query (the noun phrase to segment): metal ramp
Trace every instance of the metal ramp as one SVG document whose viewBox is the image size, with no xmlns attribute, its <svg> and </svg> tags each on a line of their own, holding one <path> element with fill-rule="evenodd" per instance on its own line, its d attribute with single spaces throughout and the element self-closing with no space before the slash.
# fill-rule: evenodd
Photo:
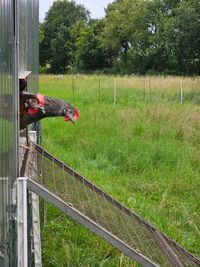
<svg viewBox="0 0 200 267">
<path fill-rule="evenodd" d="M 28 151 L 26 159 L 24 161 L 24 173 L 26 177 L 27 188 L 41 197 L 46 201 L 54 205 L 73 219 L 107 241 L 112 245 L 143 266 L 181 267 L 186 266 L 191 267 L 200 266 L 200 260 L 195 257 L 144 220 L 97 187 L 89 181 L 70 168 L 65 164 L 54 157 L 38 145 L 31 143 L 30 148 L 23 148 Z M 33 163 L 37 161 L 37 166 Z"/>
</svg>

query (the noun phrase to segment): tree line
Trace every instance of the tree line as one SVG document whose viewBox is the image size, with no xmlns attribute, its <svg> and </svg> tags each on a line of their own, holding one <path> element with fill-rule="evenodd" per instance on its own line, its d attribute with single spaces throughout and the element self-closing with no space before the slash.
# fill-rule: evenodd
<svg viewBox="0 0 200 267">
<path fill-rule="evenodd" d="M 78 4 L 74 1 L 62 0 L 56 0 L 47 13 L 44 22 L 40 24 L 40 67 L 41 71 L 49 73 L 91 73 L 138 74 L 163 74 L 200 75 L 200 0 L 116 0 L 109 4 L 105 11 L 105 17 L 101 19 L 92 19 L 88 10 L 82 5 Z"/>
</svg>

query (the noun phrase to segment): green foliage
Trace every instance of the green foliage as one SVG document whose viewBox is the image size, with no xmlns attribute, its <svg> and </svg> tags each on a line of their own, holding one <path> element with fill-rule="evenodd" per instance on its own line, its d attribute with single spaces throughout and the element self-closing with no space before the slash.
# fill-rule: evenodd
<svg viewBox="0 0 200 267">
<path fill-rule="evenodd" d="M 168 1 L 118 0 L 109 6 L 107 10 L 107 14 L 105 19 L 104 44 L 114 50 L 117 58 L 114 63 L 116 66 L 116 62 L 126 73 L 146 73 L 153 70 L 159 73 L 165 71 L 177 73 L 199 73 L 199 69 L 200 56 L 199 49 L 200 45 L 199 32 L 200 25 L 199 14 L 200 5 L 199 1 Z"/>
<path fill-rule="evenodd" d="M 105 19 L 99 20 L 89 20 L 88 12 L 81 6 L 65 0 L 66 1 L 56 1 L 53 6 L 49 11 L 44 22 L 40 27 L 40 52 L 41 65 L 50 64 L 50 71 L 55 73 L 64 72 L 72 70 L 75 72 L 89 72 L 97 70 L 109 70 L 109 72 L 125 74 L 136 73 L 143 74 L 147 73 L 186 74 L 200 74 L 200 2 L 197 0 L 178 0 L 174 1 L 166 0 L 117 0 L 107 6 Z"/>
<path fill-rule="evenodd" d="M 91 21 L 86 27 L 81 30 L 80 30 L 78 38 L 77 37 L 75 45 L 76 49 L 76 63 L 79 70 L 91 71 L 92 70 L 101 69 L 105 67 L 108 67 L 108 61 L 106 56 L 106 52 L 103 48 L 101 44 L 101 34 L 104 28 L 104 22 L 101 20 L 97 20 L 95 21 Z"/>
<path fill-rule="evenodd" d="M 43 123 L 44 145 L 49 151 L 75 169 L 128 207 L 138 213 L 168 235 L 193 253 L 199 256 L 199 193 L 197 189 L 200 185 L 200 171 L 199 158 L 200 140 L 199 107 L 187 102 L 181 105 L 169 97 L 167 101 L 152 101 L 160 96 L 161 87 L 155 91 L 155 99 L 142 99 L 143 88 L 130 89 L 131 98 L 120 99 L 116 105 L 112 103 L 110 95 L 114 86 L 109 81 L 110 77 L 101 77 L 101 83 L 107 85 L 99 102 L 98 95 L 94 88 L 98 85 L 98 78 L 94 76 L 86 76 L 87 86 L 77 93 L 79 97 L 74 104 L 80 109 L 81 117 L 74 126 L 65 123 L 62 118 L 45 119 Z M 47 214 L 47 223 L 43 230 L 44 266 L 98 266 L 113 267 L 118 266 L 129 267 L 138 266 L 105 243 L 48 205 Z M 68 89 L 71 85 L 71 76 L 56 81 L 52 76 L 43 76 L 40 85 L 43 93 L 58 97 L 67 98 L 72 102 L 72 97 Z M 91 87 L 92 91 L 85 91 Z M 80 80 L 80 88 L 82 84 Z"/>
<path fill-rule="evenodd" d="M 74 41 L 71 35 L 71 30 L 74 24 L 79 20 L 83 21 L 88 19 L 88 12 L 82 5 L 78 5 L 73 1 L 62 0 L 64 1 L 55 1 L 50 9 L 47 14 L 43 23 L 40 28 L 40 50 L 41 64 L 44 65 L 48 63 L 50 64 L 50 71 L 54 73 L 62 73 L 66 71 L 72 63 L 73 59 L 72 53 L 73 49 Z"/>
<path fill-rule="evenodd" d="M 200 37 L 199 39 L 200 33 L 200 2 L 197 0 L 193 0 L 191 1 L 182 1 L 174 8 L 173 12 L 174 12 L 173 16 L 168 17 L 170 18 L 166 22 L 166 40 L 169 45 L 169 50 L 170 48 L 171 55 L 174 55 L 174 59 L 176 62 L 177 68 L 179 71 L 179 73 L 199 73 L 200 67 Z"/>
</svg>

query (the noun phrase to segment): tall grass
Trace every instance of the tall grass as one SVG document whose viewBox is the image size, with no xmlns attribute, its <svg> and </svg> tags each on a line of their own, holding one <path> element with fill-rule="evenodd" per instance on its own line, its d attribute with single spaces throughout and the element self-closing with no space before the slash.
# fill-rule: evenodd
<svg viewBox="0 0 200 267">
<path fill-rule="evenodd" d="M 159 102 L 163 100 L 167 101 L 173 97 L 177 102 L 181 102 L 181 89 L 183 96 L 183 101 L 187 102 L 188 100 L 192 100 L 193 95 L 199 98 L 200 86 L 200 77 L 188 78 L 183 77 L 159 76 L 151 77 L 153 76 L 134 76 L 130 77 L 126 76 L 122 77 L 109 76 L 83 75 L 74 75 L 76 76 L 69 75 L 63 76 L 47 75 L 41 77 L 40 81 L 43 88 L 44 88 L 47 81 L 48 85 L 47 92 L 51 95 L 55 95 L 55 87 L 56 89 L 56 95 L 61 97 L 65 96 L 70 100 L 83 100 L 91 102 L 92 101 L 100 101 L 113 102 L 115 86 L 116 88 L 116 97 L 117 103 L 124 103 L 137 100 L 139 101 L 146 100 L 152 100 L 155 102 Z"/>
<path fill-rule="evenodd" d="M 179 100 L 180 86 L 180 79 L 182 79 L 184 94 L 199 93 L 199 78 L 163 77 L 117 77 L 117 104 L 113 104 L 113 81 L 116 77 L 96 76 L 65 76 L 61 77 L 49 76 L 40 76 L 40 91 L 48 95 L 68 99 L 80 109 L 81 117 L 75 126 L 65 123 L 62 118 L 45 119 L 42 124 L 43 128 L 44 146 L 52 153 L 92 181 L 104 190 L 149 221 L 162 231 L 193 253 L 200 257 L 200 247 L 199 243 L 200 233 L 200 210 L 199 197 L 200 177 L 200 116 L 198 103 L 190 99 L 181 104 Z M 107 244 L 67 218 L 52 207 L 48 207 L 47 214 L 47 224 L 43 227 L 44 266 L 137 266 L 132 262 Z"/>
</svg>

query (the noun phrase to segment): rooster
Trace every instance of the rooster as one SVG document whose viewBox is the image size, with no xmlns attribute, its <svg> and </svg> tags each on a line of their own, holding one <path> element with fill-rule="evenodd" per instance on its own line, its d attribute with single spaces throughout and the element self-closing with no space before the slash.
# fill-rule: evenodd
<svg viewBox="0 0 200 267">
<path fill-rule="evenodd" d="M 20 130 L 24 129 L 25 128 L 30 124 L 34 122 L 36 122 L 44 118 L 49 117 L 56 117 L 60 116 L 64 117 L 64 120 L 68 122 L 70 120 L 73 124 L 80 116 L 79 111 L 66 101 L 60 99 L 52 98 L 41 94 L 37 94 L 35 95 L 24 91 L 20 93 Z"/>
</svg>

